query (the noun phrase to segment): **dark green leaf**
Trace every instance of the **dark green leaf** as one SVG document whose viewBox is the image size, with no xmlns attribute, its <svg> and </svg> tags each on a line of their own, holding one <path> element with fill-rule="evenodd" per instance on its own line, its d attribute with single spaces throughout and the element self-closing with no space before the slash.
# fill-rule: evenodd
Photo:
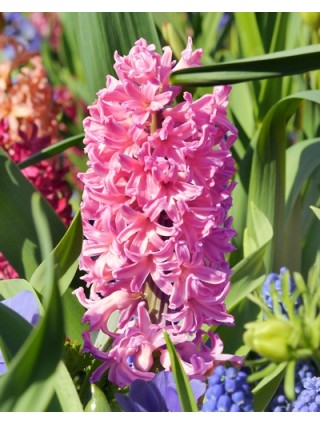
<svg viewBox="0 0 320 425">
<path fill-rule="evenodd" d="M 17 354 L 10 363 L 8 370 L 0 379 L 0 411 L 42 411 L 46 409 L 54 393 L 54 381 L 55 371 L 62 355 L 64 338 L 62 305 L 57 285 L 54 281 L 54 271 L 53 262 L 47 262 L 46 287 L 44 310 L 44 316 L 33 330 Z M 41 210 L 41 202 L 40 195 L 33 197 L 32 211 L 36 225 L 36 230 L 40 240 L 41 252 L 44 257 L 48 256 L 51 250 L 50 231 L 44 214 Z"/>
<path fill-rule="evenodd" d="M 52 252 L 39 266 L 32 275 L 30 282 L 38 293 L 43 294 L 45 289 L 45 281 L 44 277 L 47 269 L 48 262 L 54 262 L 55 271 L 55 275 L 58 281 L 61 294 L 63 294 L 69 286 L 78 268 L 78 259 L 81 251 L 83 238 L 82 233 L 82 225 L 80 211 L 78 211 L 67 231 Z"/>
<path fill-rule="evenodd" d="M 26 179 L 16 165 L 0 149 L 0 196 L 1 200 L 0 217 L 0 250 L 11 264 L 16 269 L 20 276 L 29 279 L 34 271 L 41 262 L 41 257 L 35 225 L 32 217 L 31 202 L 32 194 L 37 192 L 30 182 Z M 48 221 L 53 241 L 56 245 L 61 238 L 65 231 L 65 227 L 61 221 L 46 201 L 42 199 L 41 204 Z"/>
<path fill-rule="evenodd" d="M 36 164 L 41 161 L 52 157 L 63 152 L 67 149 L 71 147 L 79 145 L 82 141 L 84 137 L 84 133 L 74 136 L 68 138 L 45 148 L 18 164 L 19 168 L 22 169 L 27 168 L 28 166 Z"/>
<path fill-rule="evenodd" d="M 23 317 L 4 304 L 0 303 L 0 314 L 1 320 L 0 335 L 1 349 L 4 355 L 7 364 L 13 359 L 30 333 L 32 329 L 31 324 L 26 321 Z"/>
<path fill-rule="evenodd" d="M 201 86 L 207 86 L 233 84 L 248 81 L 259 80 L 297 74 L 313 70 L 319 69 L 320 65 L 320 45 L 313 45 L 311 46 L 303 47 L 259 56 L 211 65 L 182 69 L 172 73 L 170 79 L 171 83 L 175 85 L 192 86 L 198 87 Z"/>
<path fill-rule="evenodd" d="M 276 367 L 274 371 L 260 381 L 258 385 L 253 389 L 254 399 L 254 412 L 263 412 L 275 393 L 279 385 L 283 378 L 287 364 L 288 363 L 281 363 Z"/>
</svg>

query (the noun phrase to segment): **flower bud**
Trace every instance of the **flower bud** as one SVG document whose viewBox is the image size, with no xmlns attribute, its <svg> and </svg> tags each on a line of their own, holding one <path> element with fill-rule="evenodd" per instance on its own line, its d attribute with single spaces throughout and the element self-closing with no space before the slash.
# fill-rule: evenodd
<svg viewBox="0 0 320 425">
<path fill-rule="evenodd" d="M 320 13 L 318 12 L 301 12 L 300 15 L 304 23 L 308 25 L 312 30 L 317 30 L 320 26 Z"/>
<path fill-rule="evenodd" d="M 272 319 L 264 321 L 257 321 L 248 323 L 244 326 L 247 330 L 244 334 L 243 338 L 245 343 L 247 346 L 261 355 L 275 362 L 282 362 L 290 359 L 292 350 L 291 349 L 293 340 L 295 337 L 296 333 L 290 322 L 276 319 Z"/>
</svg>

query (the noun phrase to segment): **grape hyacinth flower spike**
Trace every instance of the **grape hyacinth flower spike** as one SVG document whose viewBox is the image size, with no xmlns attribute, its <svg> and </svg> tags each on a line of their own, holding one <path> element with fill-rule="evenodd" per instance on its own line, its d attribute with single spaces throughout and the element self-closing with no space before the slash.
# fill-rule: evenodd
<svg viewBox="0 0 320 425">
<path fill-rule="evenodd" d="M 253 412 L 253 394 L 247 380 L 248 375 L 246 369 L 237 369 L 233 367 L 226 367 L 219 365 L 210 377 L 208 381 L 208 388 L 205 394 L 205 399 L 201 410 L 204 412 Z"/>
<path fill-rule="evenodd" d="M 106 370 L 109 380 L 124 388 L 136 379 L 152 380 L 157 370 L 170 370 L 170 361 L 164 338 L 164 331 L 168 332 L 189 378 L 203 379 L 220 363 L 229 360 L 240 363 L 241 357 L 223 354 L 223 345 L 218 335 L 209 332 L 209 344 L 204 342 L 203 325 L 233 325 L 233 318 L 226 310 L 225 299 L 230 287 L 230 269 L 224 255 L 233 249 L 231 238 L 236 234 L 231 227 L 232 219 L 228 214 L 232 201 L 231 194 L 235 184 L 232 180 L 235 168 L 230 149 L 237 137 L 237 129 L 228 121 L 226 109 L 231 88 L 227 86 L 214 88 L 212 93 L 195 100 L 187 91 L 180 98 L 181 86 L 170 85 L 170 74 L 177 69 L 200 65 L 201 49 L 193 50 L 190 38 L 178 64 L 173 61 L 171 47 L 164 47 L 162 55 L 155 51 L 155 46 L 142 39 L 137 41 L 126 57 L 115 52 L 115 70 L 118 78 L 108 75 L 106 79 L 106 87 L 98 92 L 96 101 L 89 107 L 89 116 L 84 120 L 85 148 L 89 160 L 87 173 L 79 174 L 84 186 L 81 210 L 83 223 L 84 239 L 80 263 L 89 292 L 88 298 L 82 286 L 74 292 L 86 310 L 83 321 L 89 323 L 89 330 L 84 333 L 84 349 L 103 362 L 90 378 L 97 381 Z M 110 350 L 106 352 L 94 346 L 90 333 L 100 331 L 113 339 Z M 119 314 L 116 330 L 110 324 L 110 317 Z"/>
</svg>

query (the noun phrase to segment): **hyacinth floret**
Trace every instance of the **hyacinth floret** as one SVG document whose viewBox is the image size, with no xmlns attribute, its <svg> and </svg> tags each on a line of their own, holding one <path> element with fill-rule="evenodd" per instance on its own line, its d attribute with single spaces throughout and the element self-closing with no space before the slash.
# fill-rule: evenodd
<svg viewBox="0 0 320 425">
<path fill-rule="evenodd" d="M 206 391 L 203 405 L 201 410 L 204 412 L 253 412 L 253 394 L 247 380 L 248 375 L 245 369 L 237 369 L 233 367 L 226 367 L 218 365 L 208 380 L 208 387 Z"/>
<path fill-rule="evenodd" d="M 89 108 L 89 116 L 84 120 L 85 150 L 88 156 L 88 171 L 79 175 L 84 185 L 81 208 L 85 240 L 79 264 L 90 292 L 88 299 L 82 287 L 74 292 L 87 310 L 83 319 L 91 327 L 85 334 L 85 349 L 101 360 L 103 364 L 94 373 L 92 380 L 98 379 L 108 370 L 110 380 L 123 387 L 138 379 L 150 381 L 158 370 L 171 368 L 164 338 L 164 331 L 168 332 L 182 360 L 183 365 L 190 378 L 203 378 L 218 364 L 227 360 L 241 361 L 239 357 L 222 354 L 223 346 L 218 336 L 210 334 L 210 345 L 204 344 L 202 325 L 233 325 L 233 317 L 226 312 L 225 299 L 230 287 L 230 269 L 224 255 L 232 250 L 231 238 L 235 235 L 228 212 L 232 204 L 233 176 L 235 168 L 230 149 L 237 137 L 237 131 L 227 118 L 226 111 L 230 86 L 215 87 L 212 93 L 194 101 L 190 92 L 181 93 L 181 87 L 170 85 L 170 75 L 174 70 L 200 65 L 201 49 L 193 50 L 191 37 L 179 62 L 173 61 L 171 48 L 165 47 L 162 55 L 156 52 L 155 46 L 142 39 L 138 40 L 127 56 L 115 53 L 115 70 L 118 78 L 106 76 L 106 87 L 98 92 L 96 101 Z M 94 346 L 90 336 L 91 331 L 102 331 L 113 339 L 110 352 L 103 352 Z M 118 313 L 117 329 L 110 328 L 109 318 Z"/>
</svg>

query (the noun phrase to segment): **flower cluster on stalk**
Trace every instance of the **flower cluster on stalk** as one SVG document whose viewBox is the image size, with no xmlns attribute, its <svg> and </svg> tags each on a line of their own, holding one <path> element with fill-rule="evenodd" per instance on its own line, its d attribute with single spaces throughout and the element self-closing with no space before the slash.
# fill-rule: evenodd
<svg viewBox="0 0 320 425">
<path fill-rule="evenodd" d="M 13 38 L 9 38 L 2 35 L 0 39 L 0 50 L 11 46 L 14 52 L 12 59 L 3 60 L 0 65 L 0 146 L 15 163 L 21 162 L 49 145 L 57 142 L 60 138 L 60 126 L 58 118 L 64 111 L 64 98 L 60 88 L 57 95 L 55 90 L 51 85 L 39 54 L 27 51 L 25 46 Z M 44 160 L 21 171 L 34 186 L 40 191 L 67 226 L 71 221 L 72 217 L 72 210 L 69 202 L 72 192 L 66 178 L 70 168 L 66 157 L 61 156 Z M 17 273 L 0 252 L 0 279 L 17 278 Z"/>
<path fill-rule="evenodd" d="M 168 332 L 186 372 L 190 377 L 203 379 L 218 364 L 227 360 L 240 361 L 239 357 L 223 354 L 223 345 L 217 334 L 200 330 L 203 325 L 233 325 L 233 317 L 226 312 L 225 299 L 230 287 L 230 269 L 224 255 L 233 249 L 230 242 L 235 233 L 231 227 L 232 219 L 227 215 L 232 203 L 231 194 L 235 184 L 232 180 L 235 168 L 230 149 L 237 137 L 237 129 L 228 121 L 226 110 L 230 86 L 215 87 L 212 93 L 194 101 L 190 92 L 181 93 L 181 87 L 169 84 L 170 75 L 174 70 L 200 65 L 201 49 L 193 51 L 191 38 L 178 63 L 173 62 L 171 49 L 164 46 L 162 56 L 144 39 L 138 40 L 127 56 L 115 53 L 115 70 L 119 79 L 107 75 L 106 87 L 98 92 L 96 101 L 89 108 L 90 115 L 84 121 L 86 152 L 89 160 L 87 172 L 80 175 L 84 188 L 81 210 L 85 237 L 80 263 L 90 293 L 88 298 L 82 286 L 75 291 L 79 300 L 87 310 L 82 321 L 89 323 L 90 329 L 84 333 L 85 348 L 103 363 L 92 375 L 92 380 L 98 380 L 107 369 L 108 378 L 122 388 L 137 379 L 151 381 L 158 369 L 170 370 L 170 361 L 164 338 L 164 330 Z M 112 338 L 111 348 L 107 353 L 94 346 L 90 333 L 101 331 Z M 116 329 L 110 327 L 110 318 L 117 311 L 119 315 Z"/>
</svg>

